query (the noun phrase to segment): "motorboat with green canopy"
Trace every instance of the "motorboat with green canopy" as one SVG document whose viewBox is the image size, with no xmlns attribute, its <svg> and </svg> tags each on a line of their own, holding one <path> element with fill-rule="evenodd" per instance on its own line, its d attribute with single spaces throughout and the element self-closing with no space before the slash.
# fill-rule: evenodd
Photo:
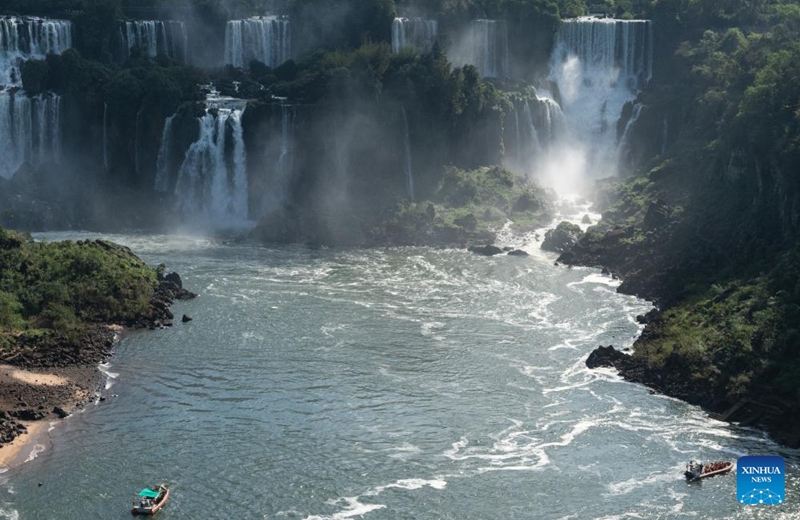
<svg viewBox="0 0 800 520">
<path fill-rule="evenodd" d="M 154 488 L 149 487 L 142 489 L 134 498 L 131 514 L 138 515 L 153 515 L 163 507 L 167 501 L 170 493 L 169 489 L 164 483 Z"/>
</svg>

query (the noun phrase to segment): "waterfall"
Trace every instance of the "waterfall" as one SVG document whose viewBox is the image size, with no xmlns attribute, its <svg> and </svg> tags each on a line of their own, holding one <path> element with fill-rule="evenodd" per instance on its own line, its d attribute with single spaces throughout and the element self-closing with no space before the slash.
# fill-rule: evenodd
<svg viewBox="0 0 800 520">
<path fill-rule="evenodd" d="M 416 18 L 405 18 L 399 17 L 394 19 L 392 26 L 392 53 L 398 53 L 404 48 L 410 48 L 422 52 L 430 52 L 432 49 L 436 40 L 438 32 L 438 22 L 435 20 Z"/>
<path fill-rule="evenodd" d="M 291 44 L 290 23 L 288 18 L 273 16 L 255 17 L 243 20 L 231 20 L 227 22 L 225 33 L 225 63 L 239 68 L 249 66 L 250 61 L 257 60 L 273 68 L 278 66 L 291 58 Z"/>
<path fill-rule="evenodd" d="M 634 99 L 652 76 L 652 23 L 646 20 L 619 20 L 588 17 L 563 21 L 557 33 L 550 64 L 549 79 L 557 85 L 563 109 L 575 144 L 584 152 L 586 165 L 591 165 L 598 175 L 616 174 L 616 127 L 624 105 Z"/>
<path fill-rule="evenodd" d="M 483 77 L 494 78 L 500 78 L 509 76 L 509 62 L 508 49 L 507 26 L 505 20 L 488 20 L 482 19 L 473 21 L 470 28 L 469 43 L 472 53 L 471 63 L 477 67 Z"/>
<path fill-rule="evenodd" d="M 60 127 L 60 97 L 52 94 L 44 94 L 30 98 L 24 92 L 0 91 L 0 151 L 0 177 L 10 179 L 24 163 L 36 166 L 48 161 L 59 162 L 61 156 Z"/>
<path fill-rule="evenodd" d="M 176 114 L 166 118 L 158 154 L 157 159 L 157 172 L 154 187 L 155 192 L 167 192 L 169 188 L 170 167 L 172 124 Z"/>
<path fill-rule="evenodd" d="M 512 170 L 522 173 L 531 173 L 535 171 L 543 157 L 543 153 L 549 151 L 557 140 L 566 134 L 566 122 L 558 104 L 550 98 L 535 96 L 512 100 L 511 113 L 507 115 L 506 124 L 513 124 L 513 133 L 504 131 L 504 143 L 507 154 L 506 166 Z"/>
<path fill-rule="evenodd" d="M 414 179 L 413 173 L 412 154 L 409 124 L 405 107 L 402 107 L 402 111 L 404 127 L 404 168 L 408 194 L 412 201 L 415 199 Z"/>
<path fill-rule="evenodd" d="M 0 17 L 0 85 L 15 86 L 21 86 L 20 65 L 22 61 L 30 59 L 42 59 L 49 53 L 59 54 L 72 46 L 72 22 L 64 20 L 54 20 L 32 17 Z"/>
<path fill-rule="evenodd" d="M 244 108 L 209 108 L 203 117 L 199 118 L 199 137 L 189 148 L 179 169 L 175 192 L 178 208 L 185 216 L 198 218 L 208 224 L 216 227 L 241 226 L 247 222 L 248 214 L 248 183 L 246 167 L 246 158 L 241 121 Z"/>
<path fill-rule="evenodd" d="M 280 154 L 278 160 L 279 186 L 282 203 L 287 201 L 288 190 L 293 168 L 293 136 L 295 113 L 295 107 L 288 105 L 282 105 L 281 110 L 281 133 Z"/>
<path fill-rule="evenodd" d="M 188 36 L 185 23 L 180 21 L 160 20 L 140 20 L 134 21 L 120 22 L 118 33 L 121 47 L 120 60 L 125 63 L 130 57 L 131 51 L 136 47 L 140 48 L 146 55 L 153 57 L 160 55 L 164 55 L 174 60 L 182 62 L 188 62 Z"/>
<path fill-rule="evenodd" d="M 633 107 L 632 111 L 631 116 L 627 122 L 619 143 L 619 148 L 621 151 L 627 149 L 629 142 L 629 136 L 630 130 L 634 127 L 640 116 L 642 112 L 644 105 L 641 103 L 636 103 Z"/>
<path fill-rule="evenodd" d="M 536 154 L 540 153 L 542 148 L 542 144 L 537 130 L 535 125 L 533 113 L 530 107 L 530 103 L 527 99 L 524 104 L 524 111 L 528 125 L 529 129 L 531 146 Z"/>
</svg>

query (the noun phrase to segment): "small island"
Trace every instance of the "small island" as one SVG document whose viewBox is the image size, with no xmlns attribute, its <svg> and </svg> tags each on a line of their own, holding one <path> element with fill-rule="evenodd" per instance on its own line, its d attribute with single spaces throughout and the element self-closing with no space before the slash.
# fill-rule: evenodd
<svg viewBox="0 0 800 520">
<path fill-rule="evenodd" d="M 29 236 L 0 228 L 0 463 L 7 465 L 14 462 L 29 433 L 32 438 L 51 419 L 66 417 L 75 410 L 98 398 L 102 379 L 98 365 L 108 359 L 119 333 L 129 328 L 158 328 L 172 325 L 173 316 L 168 307 L 177 299 L 189 299 L 197 296 L 182 288 L 182 281 L 176 273 L 164 275 L 165 266 L 149 267 L 126 247 L 102 240 L 70 241 L 55 243 L 35 241 Z"/>
</svg>

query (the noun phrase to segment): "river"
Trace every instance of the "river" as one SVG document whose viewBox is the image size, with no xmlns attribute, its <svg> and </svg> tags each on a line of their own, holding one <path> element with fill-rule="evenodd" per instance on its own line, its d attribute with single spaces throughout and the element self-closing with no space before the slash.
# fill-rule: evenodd
<svg viewBox="0 0 800 520">
<path fill-rule="evenodd" d="M 131 235 L 103 236 L 129 246 L 150 264 L 167 263 L 200 298 L 175 304 L 176 324 L 170 329 L 125 334 L 108 366 L 107 400 L 56 424 L 35 459 L 0 476 L 0 519 L 129 519 L 130 498 L 143 485 L 169 482 L 173 495 L 161 519 L 461 519 L 796 518 L 800 513 L 797 451 L 780 448 L 759 432 L 709 420 L 701 410 L 623 381 L 610 370 L 588 371 L 583 361 L 597 344 L 630 347 L 640 330 L 633 317 L 650 309 L 649 303 L 615 292 L 616 283 L 593 270 L 553 266 L 554 257 L 527 243 L 532 257 L 480 257 L 461 250 L 420 248 L 337 250 L 228 244 L 207 238 Z M 788 462 L 788 502 L 781 506 L 740 506 L 736 501 L 736 478 L 731 475 L 689 485 L 681 475 L 687 459 L 733 459 L 744 454 L 781 454 Z M 47 239 L 90 238 L 100 235 L 49 233 Z M 195 319 L 181 324 L 183 312 Z"/>
</svg>

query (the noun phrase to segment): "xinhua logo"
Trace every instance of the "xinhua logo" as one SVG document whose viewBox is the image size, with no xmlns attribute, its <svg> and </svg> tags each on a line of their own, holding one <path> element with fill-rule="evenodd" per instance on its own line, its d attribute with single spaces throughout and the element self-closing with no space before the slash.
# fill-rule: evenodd
<svg viewBox="0 0 800 520">
<path fill-rule="evenodd" d="M 786 499 L 785 494 L 785 463 L 782 457 L 776 456 L 747 456 L 737 459 L 737 492 L 739 504 L 760 505 L 764 504 L 775 505 L 784 503 Z"/>
</svg>

